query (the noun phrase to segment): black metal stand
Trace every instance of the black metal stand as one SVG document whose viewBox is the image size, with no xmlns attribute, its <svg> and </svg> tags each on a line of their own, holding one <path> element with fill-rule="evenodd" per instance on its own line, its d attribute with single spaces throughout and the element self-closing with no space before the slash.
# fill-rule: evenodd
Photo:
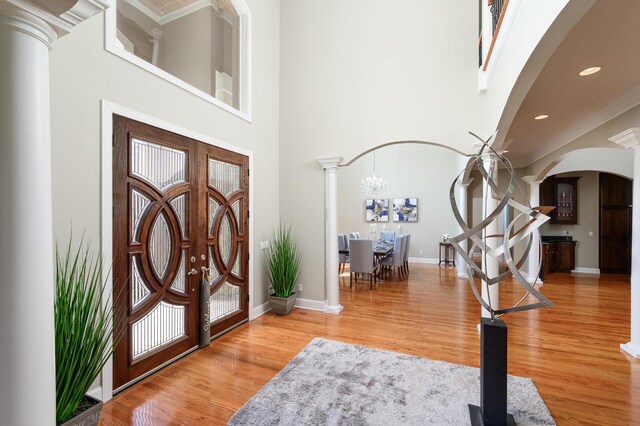
<svg viewBox="0 0 640 426">
<path fill-rule="evenodd" d="M 495 426 L 516 425 L 513 415 L 507 413 L 507 327 L 503 321 L 486 318 L 481 318 L 481 407 L 469 404 L 470 419 L 473 426 Z"/>
</svg>

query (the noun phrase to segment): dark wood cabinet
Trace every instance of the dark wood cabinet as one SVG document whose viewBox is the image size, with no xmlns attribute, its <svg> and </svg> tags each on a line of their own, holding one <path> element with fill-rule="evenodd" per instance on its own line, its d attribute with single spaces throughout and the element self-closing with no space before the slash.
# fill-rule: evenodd
<svg viewBox="0 0 640 426">
<path fill-rule="evenodd" d="M 543 246 L 543 275 L 555 272 L 570 272 L 575 269 L 575 251 L 576 241 L 558 241 L 560 242 L 544 243 Z"/>
<path fill-rule="evenodd" d="M 578 200 L 577 183 L 579 177 L 572 177 L 560 178 L 552 176 L 543 181 L 540 186 L 540 205 L 557 207 L 551 213 L 551 224 L 578 224 L 578 211 L 577 204 Z"/>
<path fill-rule="evenodd" d="M 558 248 L 557 243 L 548 243 L 543 245 L 543 276 L 545 276 L 551 272 L 555 272 L 557 269 L 558 258 L 557 253 Z"/>
<path fill-rule="evenodd" d="M 558 242 L 558 255 L 557 272 L 571 272 L 575 267 L 575 250 L 576 242 L 572 241 L 570 242 Z"/>
</svg>

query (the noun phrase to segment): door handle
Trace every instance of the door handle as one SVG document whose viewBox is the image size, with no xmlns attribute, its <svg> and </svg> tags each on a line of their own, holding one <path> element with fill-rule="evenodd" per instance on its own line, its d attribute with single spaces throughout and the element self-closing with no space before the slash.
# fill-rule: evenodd
<svg viewBox="0 0 640 426">
<path fill-rule="evenodd" d="M 198 273 L 197 269 L 193 268 L 188 272 L 188 275 L 194 275 L 198 274 Z"/>
</svg>

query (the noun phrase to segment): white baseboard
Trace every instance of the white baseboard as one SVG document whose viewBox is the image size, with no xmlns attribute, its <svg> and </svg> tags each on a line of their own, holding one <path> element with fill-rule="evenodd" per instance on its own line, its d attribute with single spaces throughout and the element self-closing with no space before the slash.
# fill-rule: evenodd
<svg viewBox="0 0 640 426">
<path fill-rule="evenodd" d="M 271 310 L 270 306 L 268 301 L 267 301 L 253 308 L 251 312 L 250 319 L 251 320 L 255 319 L 267 312 Z"/>
<path fill-rule="evenodd" d="M 323 312 L 327 301 L 321 301 L 317 300 L 309 299 L 298 298 L 294 306 L 298 308 L 306 309 Z"/>
<path fill-rule="evenodd" d="M 87 394 L 88 395 L 92 397 L 101 401 L 103 400 L 102 389 L 101 385 L 97 387 L 88 391 Z"/>
<path fill-rule="evenodd" d="M 432 258 L 411 257 L 407 260 L 412 263 L 432 264 L 437 264 L 439 263 L 438 259 Z"/>
<path fill-rule="evenodd" d="M 631 342 L 629 342 L 625 344 L 620 344 L 620 348 L 627 353 L 635 358 L 640 359 L 640 346 L 636 345 L 635 345 Z"/>
<path fill-rule="evenodd" d="M 597 275 L 601 274 L 599 268 L 576 267 L 575 269 L 570 272 L 575 273 L 593 274 Z"/>
</svg>

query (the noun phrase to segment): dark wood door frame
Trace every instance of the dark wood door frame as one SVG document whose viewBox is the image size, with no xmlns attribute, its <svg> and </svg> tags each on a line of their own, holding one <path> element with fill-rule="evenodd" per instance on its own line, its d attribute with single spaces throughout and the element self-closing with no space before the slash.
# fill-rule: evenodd
<svg viewBox="0 0 640 426">
<path fill-rule="evenodd" d="M 206 175 L 204 180 L 200 169 L 203 156 L 208 159 L 210 155 L 222 158 L 240 159 L 239 163 L 243 168 L 242 191 L 230 195 L 229 204 L 241 199 L 243 217 L 237 220 L 232 214 L 227 215 L 233 226 L 244 231 L 239 234 L 241 238 L 233 241 L 232 256 L 241 256 L 240 268 L 243 279 L 242 314 L 241 323 L 249 317 L 249 265 L 248 261 L 249 233 L 249 192 L 248 175 L 249 157 L 114 114 L 113 119 L 113 236 L 114 294 L 129 284 L 133 263 L 148 280 L 147 284 L 152 294 L 146 298 L 142 306 L 131 306 L 131 288 L 127 287 L 128 320 L 131 324 L 148 314 L 149 308 L 164 298 L 172 304 L 185 306 L 186 334 L 172 342 L 171 349 L 153 350 L 133 361 L 131 354 L 122 349 L 123 344 L 131 345 L 132 333 L 130 327 L 114 355 L 113 389 L 118 389 L 163 366 L 177 357 L 186 354 L 196 347 L 199 322 L 199 283 L 201 274 L 186 275 L 183 295 L 166 286 L 177 276 L 182 263 L 183 273 L 195 266 L 200 273 L 201 254 L 206 247 L 205 239 L 196 237 L 206 234 L 206 198 L 201 198 L 202 187 L 206 187 Z M 186 180 L 168 186 L 164 192 L 131 174 L 133 166 L 128 158 L 133 136 L 141 140 L 184 152 L 188 158 Z M 151 227 L 161 218 L 166 222 L 167 234 L 172 243 L 165 272 L 161 276 L 151 264 L 150 256 L 140 249 L 141 244 L 150 239 Z M 131 194 L 134 189 L 142 198 L 150 201 L 139 221 L 139 228 L 134 236 L 130 214 L 132 206 Z M 181 196 L 186 207 L 179 222 L 172 201 Z M 127 365 L 132 374 L 122 375 L 122 365 Z M 234 325 L 230 319 L 224 317 L 226 329 Z M 235 278 L 227 273 L 230 283 Z"/>
<path fill-rule="evenodd" d="M 599 177 L 599 266 L 601 273 L 607 273 L 630 274 L 631 260 L 632 203 L 632 180 L 619 176 L 601 172 Z"/>
</svg>

